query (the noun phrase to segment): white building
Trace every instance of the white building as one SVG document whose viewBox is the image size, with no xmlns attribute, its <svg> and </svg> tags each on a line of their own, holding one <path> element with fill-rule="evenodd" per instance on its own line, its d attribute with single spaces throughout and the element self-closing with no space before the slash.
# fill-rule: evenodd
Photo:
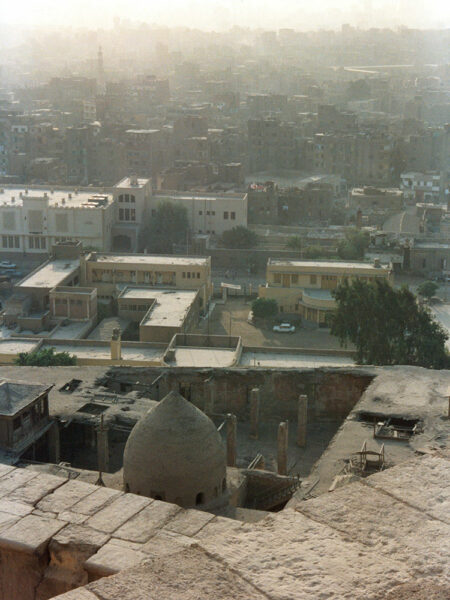
<svg viewBox="0 0 450 600">
<path fill-rule="evenodd" d="M 155 214 L 158 205 L 163 202 L 170 202 L 186 207 L 191 230 L 195 234 L 211 234 L 220 235 L 225 231 L 237 226 L 247 226 L 247 194 L 225 194 L 221 195 L 204 193 L 198 194 L 183 192 L 162 191 L 153 195 L 150 202 L 151 214 Z"/>
<path fill-rule="evenodd" d="M 113 195 L 92 190 L 57 189 L 5 187 L 0 189 L 0 248 L 1 252 L 48 253 L 54 243 L 61 241 L 80 240 L 84 246 L 106 251 L 110 249 L 111 232 L 114 221 Z"/>
<path fill-rule="evenodd" d="M 441 174 L 437 171 L 424 173 L 416 172 L 409 172 L 401 174 L 401 188 L 404 193 L 405 200 L 412 202 L 422 202 L 424 201 L 439 202 L 441 198 Z"/>
<path fill-rule="evenodd" d="M 84 248 L 104 252 L 114 251 L 123 252 L 137 252 L 139 245 L 139 234 L 145 222 L 153 216 L 160 202 L 172 202 L 186 207 L 190 226 L 194 234 L 219 234 L 238 225 L 247 226 L 247 194 L 228 194 L 220 196 L 211 194 L 191 194 L 172 192 L 152 194 L 151 179 L 139 178 L 132 176 L 123 179 L 107 190 L 96 188 L 81 188 L 77 189 L 65 187 L 54 189 L 38 186 L 29 187 L 7 186 L 0 188 L 0 252 L 17 253 L 48 253 L 54 243 L 65 241 L 80 241 Z"/>
</svg>

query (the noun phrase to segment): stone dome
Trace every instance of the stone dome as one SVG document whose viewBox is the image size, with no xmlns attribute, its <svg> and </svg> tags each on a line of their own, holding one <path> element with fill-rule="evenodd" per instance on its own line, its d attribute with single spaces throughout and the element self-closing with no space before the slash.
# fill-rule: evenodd
<svg viewBox="0 0 450 600">
<path fill-rule="evenodd" d="M 178 504 L 185 507 L 204 505 L 213 506 L 223 505 L 226 486 L 226 454 L 221 438 L 213 422 L 201 411 L 179 394 L 172 391 L 168 395 L 136 423 L 126 443 L 124 454 L 124 479 L 125 491 Z"/>
</svg>

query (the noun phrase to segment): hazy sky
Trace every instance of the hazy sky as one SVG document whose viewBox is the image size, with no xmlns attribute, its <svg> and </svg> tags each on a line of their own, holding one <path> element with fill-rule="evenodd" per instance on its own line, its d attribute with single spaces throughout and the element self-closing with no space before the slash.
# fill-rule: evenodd
<svg viewBox="0 0 450 600">
<path fill-rule="evenodd" d="M 113 26 L 114 18 L 126 19 L 171 26 L 184 26 L 205 29 L 227 29 L 234 25 L 255 28 L 260 27 L 267 28 L 290 27 L 301 30 L 338 27 L 344 22 L 364 27 L 377 26 L 395 26 L 402 24 L 413 27 L 450 27 L 450 0 L 271 0 L 133 0 L 43 0 L 1 0 L 0 22 L 10 24 L 88 27 L 92 28 Z"/>
</svg>

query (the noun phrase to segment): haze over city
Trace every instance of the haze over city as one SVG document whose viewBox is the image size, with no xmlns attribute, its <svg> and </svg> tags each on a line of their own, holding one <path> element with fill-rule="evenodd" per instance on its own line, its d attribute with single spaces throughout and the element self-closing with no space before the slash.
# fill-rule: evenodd
<svg viewBox="0 0 450 600">
<path fill-rule="evenodd" d="M 100 0 L 93 2 L 86 0 L 67 0 L 63 2 L 55 0 L 21 0 L 3 6 L 0 23 L 32 27 L 70 27 L 109 28 L 119 19 L 129 22 L 144 22 L 171 27 L 183 26 L 197 29 L 222 30 L 235 26 L 250 28 L 270 28 L 289 27 L 303 31 L 316 29 L 337 28 L 343 23 L 365 28 L 374 27 L 397 27 L 402 25 L 415 28 L 444 28 L 449 26 L 450 7 L 446 0 L 319 0 L 313 3 L 305 0 L 269 0 L 262 2 L 255 0 L 230 0 L 226 2 L 219 0 L 180 0 L 128 2 L 124 0 Z"/>
<path fill-rule="evenodd" d="M 3 3 L 0 13 L 0 600 L 374 600 L 450 600 L 450 0 L 146 0 L 17 0 Z"/>
</svg>

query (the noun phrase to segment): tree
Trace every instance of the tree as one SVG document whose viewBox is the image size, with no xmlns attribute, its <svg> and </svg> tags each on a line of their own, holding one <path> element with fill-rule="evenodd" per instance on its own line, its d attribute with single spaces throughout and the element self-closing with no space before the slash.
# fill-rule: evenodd
<svg viewBox="0 0 450 600">
<path fill-rule="evenodd" d="M 30 352 L 25 352 L 19 353 L 18 357 L 15 360 L 15 364 L 23 366 L 67 366 L 76 365 L 76 356 L 70 354 L 66 352 L 55 353 L 55 349 L 53 347 L 49 348 L 40 349 Z"/>
<path fill-rule="evenodd" d="M 151 252 L 160 253 L 172 253 L 174 244 L 185 242 L 189 231 L 189 226 L 186 207 L 169 202 L 161 202 L 157 207 L 155 215 L 144 226 L 141 241 L 141 245 L 146 248 Z"/>
<path fill-rule="evenodd" d="M 365 252 L 369 245 L 370 239 L 368 232 L 362 232 L 357 230 L 353 230 L 347 233 L 345 239 L 340 241 L 338 248 L 338 255 L 341 259 L 348 260 L 356 260 L 364 258 Z"/>
<path fill-rule="evenodd" d="M 407 288 L 395 289 L 385 280 L 377 280 L 368 282 L 357 279 L 350 283 L 346 279 L 333 293 L 338 306 L 331 318 L 331 333 L 339 338 L 341 345 L 345 347 L 349 341 L 356 346 L 355 360 L 359 364 L 390 365 L 399 364 L 421 366 L 428 368 L 447 368 L 450 362 L 445 346 L 448 336 L 440 324 L 435 321 L 427 307 L 419 306 L 414 295 Z"/>
<path fill-rule="evenodd" d="M 262 298 L 258 298 L 252 302 L 252 308 L 253 316 L 257 318 L 271 318 L 275 317 L 278 312 L 278 306 L 277 301 L 273 299 Z"/>
<path fill-rule="evenodd" d="M 302 254 L 303 258 L 312 259 L 329 257 L 329 254 L 325 249 L 318 245 L 310 245 L 312 246 L 307 246 L 304 250 Z"/>
<path fill-rule="evenodd" d="M 301 251 L 303 246 L 302 241 L 300 236 L 293 236 L 288 239 L 286 246 L 288 248 L 300 251 L 300 249 Z"/>
<path fill-rule="evenodd" d="M 233 249 L 231 248 L 243 249 L 252 248 L 256 246 L 258 242 L 258 237 L 256 233 L 243 226 L 237 226 L 224 232 L 221 237 L 222 244 L 227 248 Z"/>
<path fill-rule="evenodd" d="M 439 285 L 436 283 L 432 281 L 425 281 L 418 286 L 417 291 L 418 295 L 419 295 L 425 298 L 429 299 L 433 297 L 438 289 L 439 289 Z"/>
</svg>

